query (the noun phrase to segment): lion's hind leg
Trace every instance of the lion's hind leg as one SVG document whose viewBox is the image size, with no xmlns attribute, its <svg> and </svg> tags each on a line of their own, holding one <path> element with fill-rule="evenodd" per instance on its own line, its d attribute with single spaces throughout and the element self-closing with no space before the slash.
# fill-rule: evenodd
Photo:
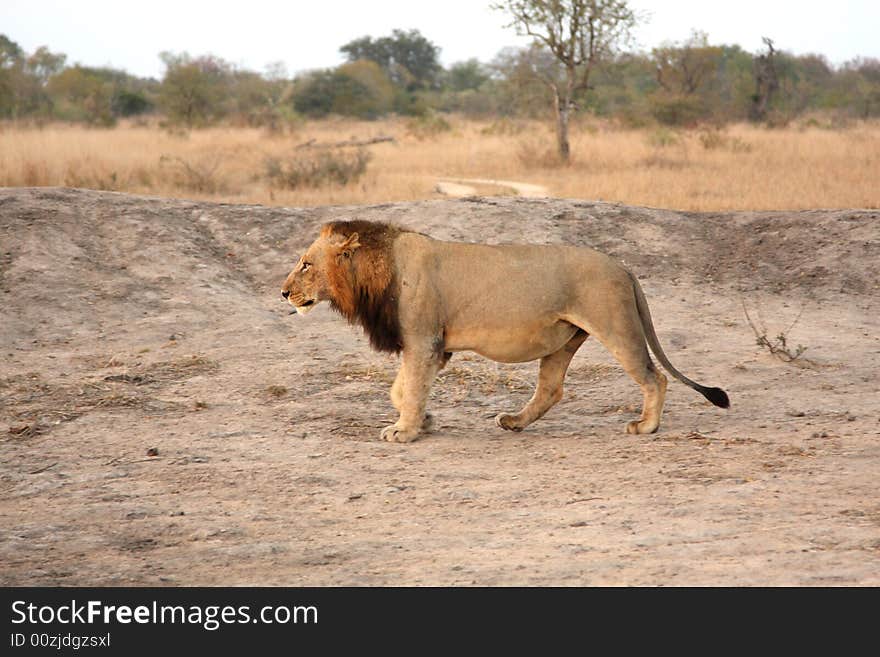
<svg viewBox="0 0 880 657">
<path fill-rule="evenodd" d="M 619 339 L 605 345 L 630 376 L 641 388 L 643 395 L 643 406 L 640 419 L 626 424 L 626 432 L 630 434 L 647 434 L 656 432 L 659 427 L 664 404 L 667 385 L 667 378 L 653 363 L 648 352 L 643 335 L 631 335 L 628 339 Z M 616 338 L 623 337 L 617 333 Z"/>
<path fill-rule="evenodd" d="M 496 416 L 495 421 L 498 426 L 506 430 L 519 431 L 541 417 L 563 397 L 563 381 L 569 365 L 578 348 L 583 344 L 589 334 L 580 329 L 566 344 L 563 348 L 541 359 L 540 363 L 538 383 L 535 392 L 530 400 L 518 413 L 512 414 L 502 413 Z"/>
<path fill-rule="evenodd" d="M 591 322 L 586 321 L 586 317 L 574 317 L 570 320 L 573 324 L 589 329 L 591 333 L 611 354 L 642 390 L 644 400 L 641 416 L 639 420 L 629 422 L 626 426 L 626 432 L 632 434 L 647 434 L 656 432 L 659 427 L 664 404 L 667 384 L 667 378 L 653 363 L 649 354 L 645 336 L 635 303 L 631 301 L 622 293 L 616 300 L 612 298 L 608 308 L 602 316 L 593 317 Z"/>
</svg>

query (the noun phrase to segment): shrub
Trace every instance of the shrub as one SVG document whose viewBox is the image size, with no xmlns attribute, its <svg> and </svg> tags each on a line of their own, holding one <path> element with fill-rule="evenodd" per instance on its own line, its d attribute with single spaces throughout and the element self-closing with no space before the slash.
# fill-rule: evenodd
<svg viewBox="0 0 880 657">
<path fill-rule="evenodd" d="M 558 150 L 555 146 L 555 142 L 550 147 L 547 140 L 529 139 L 524 139 L 518 144 L 517 153 L 517 158 L 522 166 L 527 169 L 554 168 L 568 164 L 560 158 Z"/>
<path fill-rule="evenodd" d="M 701 131 L 698 135 L 699 143 L 707 150 L 716 150 L 720 149 L 729 150 L 733 152 L 751 152 L 751 145 L 737 137 L 731 137 L 726 135 L 720 130 L 716 128 L 708 128 Z"/>
<path fill-rule="evenodd" d="M 152 104 L 143 94 L 136 92 L 123 90 L 116 93 L 112 100 L 112 107 L 114 114 L 124 117 L 129 117 L 139 115 L 147 112 L 152 109 Z"/>
<path fill-rule="evenodd" d="M 438 114 L 434 113 L 428 113 L 412 118 L 407 121 L 406 128 L 408 133 L 420 140 L 429 138 L 433 138 L 443 133 L 451 131 L 452 127 L 450 123 L 444 118 Z"/>
<path fill-rule="evenodd" d="M 212 194 L 227 191 L 227 184 L 218 173 L 222 158 L 218 156 L 205 157 L 198 161 L 188 161 L 180 157 L 166 155 L 162 155 L 159 160 L 160 167 L 166 167 L 170 169 L 173 183 L 176 187 L 189 191 Z"/>
<path fill-rule="evenodd" d="M 653 147 L 660 148 L 677 145 L 680 141 L 678 134 L 672 130 L 664 127 L 659 127 L 648 134 L 647 139 L 648 143 Z"/>
<path fill-rule="evenodd" d="M 333 185 L 344 186 L 359 179 L 366 171 L 371 154 L 362 148 L 352 153 L 339 151 L 323 150 L 295 157 L 284 162 L 276 158 L 266 158 L 265 163 L 265 176 L 274 187 L 292 190 L 304 187 L 319 187 Z"/>
<path fill-rule="evenodd" d="M 692 125 L 706 114 L 706 109 L 703 103 L 698 97 L 682 95 L 655 94 L 649 98 L 650 113 L 657 121 L 665 125 L 678 126 Z"/>
<path fill-rule="evenodd" d="M 388 113 L 392 108 L 395 101 L 394 88 L 380 67 L 372 61 L 356 61 L 343 65 L 336 69 L 315 72 L 297 85 L 293 97 L 293 105 L 296 111 L 309 117 L 322 117 L 332 113 L 360 118 L 373 119 Z"/>
<path fill-rule="evenodd" d="M 505 136 L 515 136 L 520 134 L 526 130 L 527 126 L 524 122 L 511 119 L 507 117 L 503 117 L 494 121 L 480 130 L 481 135 L 494 136 L 494 135 Z"/>
</svg>

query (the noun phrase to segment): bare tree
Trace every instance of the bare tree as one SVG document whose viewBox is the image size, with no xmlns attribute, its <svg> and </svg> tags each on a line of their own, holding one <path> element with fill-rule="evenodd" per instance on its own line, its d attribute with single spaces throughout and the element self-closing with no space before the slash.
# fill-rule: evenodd
<svg viewBox="0 0 880 657">
<path fill-rule="evenodd" d="M 491 5 L 496 9 L 505 11 L 513 17 L 512 25 L 521 34 L 531 36 L 549 50 L 564 69 L 564 76 L 557 77 L 535 71 L 551 90 L 553 96 L 559 157 L 566 164 L 570 159 L 570 147 L 568 134 L 569 120 L 576 92 L 589 90 L 590 75 L 597 66 L 614 51 L 618 44 L 629 41 L 631 30 L 636 22 L 636 15 L 629 7 L 626 0 L 508 0 Z"/>
<path fill-rule="evenodd" d="M 767 49 L 767 53 L 759 55 L 754 58 L 754 71 L 756 86 L 756 90 L 752 97 L 752 105 L 750 109 L 750 118 L 755 121 L 762 121 L 766 118 L 769 105 L 773 96 L 779 88 L 778 76 L 775 65 L 775 59 L 776 51 L 772 40 L 766 37 L 762 37 Z"/>
<path fill-rule="evenodd" d="M 656 65 L 656 79 L 661 88 L 669 93 L 686 96 L 695 94 L 716 70 L 722 48 L 709 46 L 706 32 L 693 31 L 689 39 L 680 44 L 665 44 L 652 50 L 652 56 Z"/>
</svg>

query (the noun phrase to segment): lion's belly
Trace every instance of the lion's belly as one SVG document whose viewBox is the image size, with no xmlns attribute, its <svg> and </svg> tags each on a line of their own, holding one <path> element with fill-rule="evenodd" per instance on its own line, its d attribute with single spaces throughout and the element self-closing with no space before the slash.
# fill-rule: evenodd
<svg viewBox="0 0 880 657">
<path fill-rule="evenodd" d="M 578 329 L 568 322 L 558 321 L 551 325 L 528 325 L 496 327 L 447 327 L 444 347 L 446 351 L 473 351 L 492 360 L 502 362 L 525 362 L 538 359 L 559 350 L 574 336 Z"/>
</svg>

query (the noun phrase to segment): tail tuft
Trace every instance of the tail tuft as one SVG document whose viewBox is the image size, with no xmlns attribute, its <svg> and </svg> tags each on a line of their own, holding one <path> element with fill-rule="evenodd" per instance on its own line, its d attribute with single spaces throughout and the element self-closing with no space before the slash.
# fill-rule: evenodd
<svg viewBox="0 0 880 657">
<path fill-rule="evenodd" d="M 712 404 L 722 408 L 730 408 L 730 402 L 727 393 L 720 388 L 716 387 L 707 388 L 702 386 L 699 390 Z"/>
</svg>

